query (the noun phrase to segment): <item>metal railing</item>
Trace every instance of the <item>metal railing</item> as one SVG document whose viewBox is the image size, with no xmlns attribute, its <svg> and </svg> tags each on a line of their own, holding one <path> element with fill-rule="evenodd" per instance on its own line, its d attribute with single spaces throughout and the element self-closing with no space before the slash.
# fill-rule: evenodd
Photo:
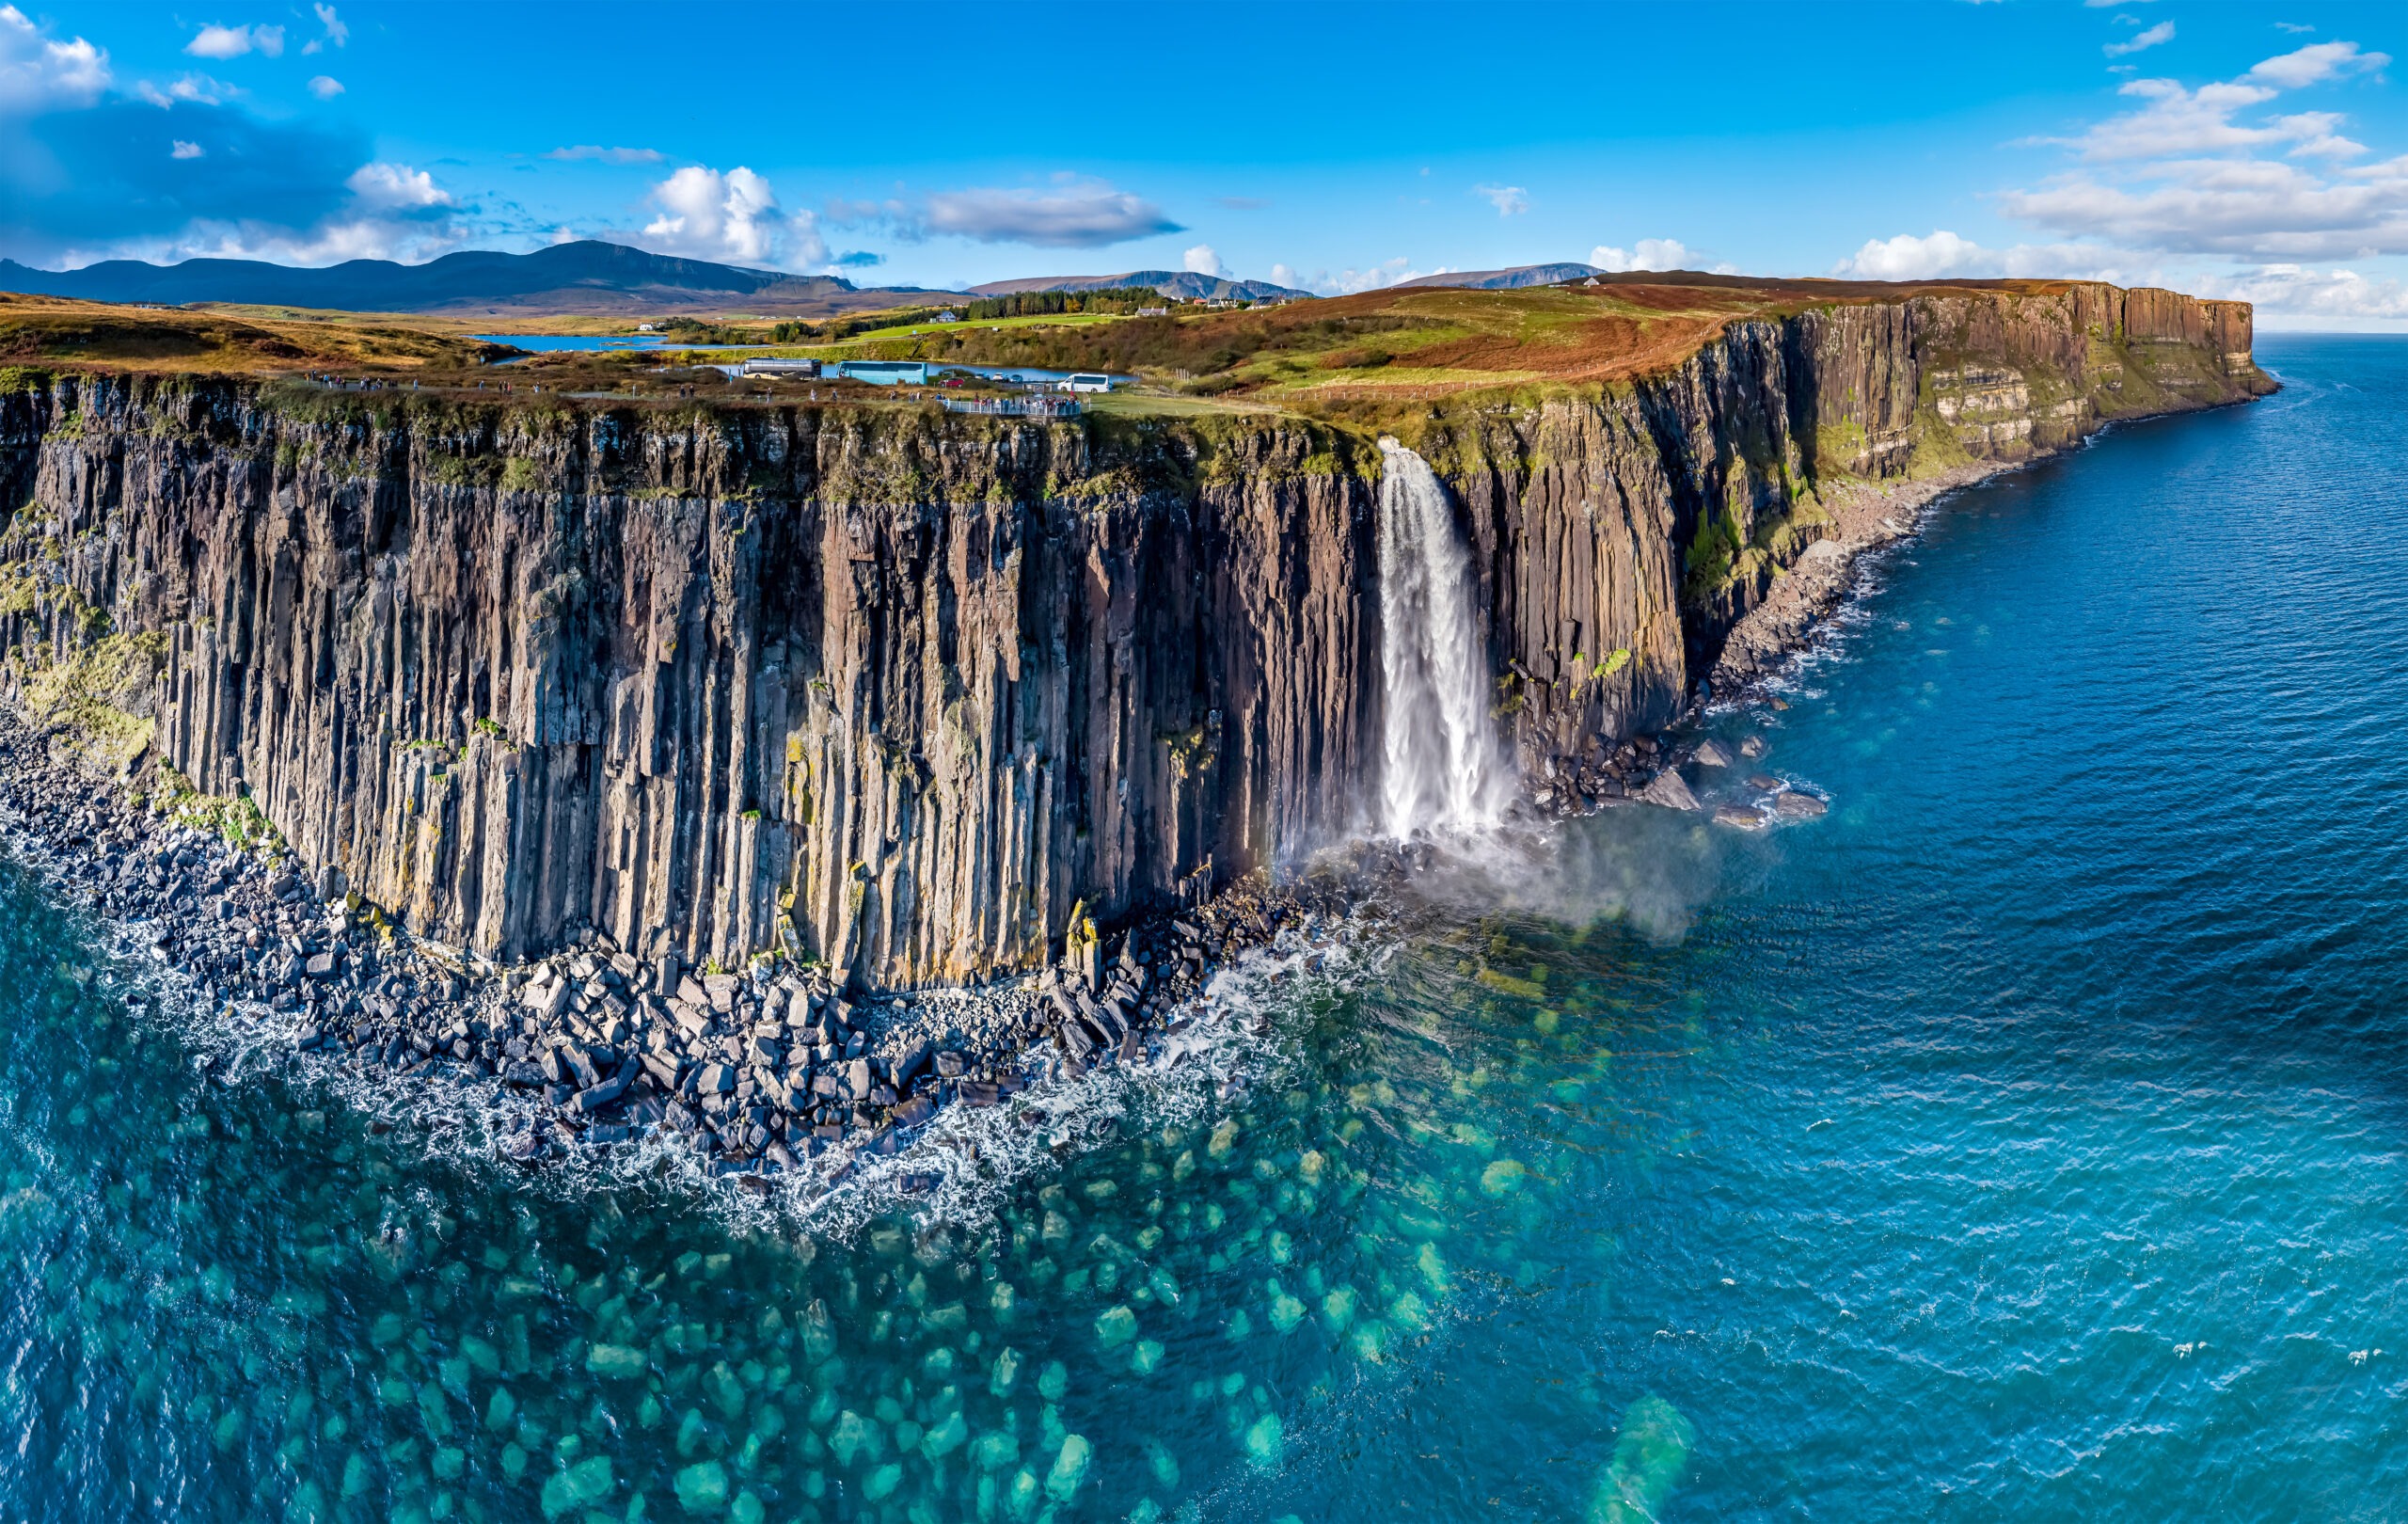
<svg viewBox="0 0 2408 1524">
<path fill-rule="evenodd" d="M 1030 397 L 975 398 L 943 398 L 942 403 L 946 411 L 977 415 L 1046 419 L 1078 418 L 1084 411 L 1082 405 L 1074 398 L 1034 396 Z"/>
</svg>

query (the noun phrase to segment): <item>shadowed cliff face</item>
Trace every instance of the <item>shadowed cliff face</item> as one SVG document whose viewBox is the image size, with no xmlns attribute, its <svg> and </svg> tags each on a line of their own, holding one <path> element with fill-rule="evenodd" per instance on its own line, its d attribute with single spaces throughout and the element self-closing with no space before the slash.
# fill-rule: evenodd
<svg viewBox="0 0 2408 1524">
<path fill-rule="evenodd" d="M 879 984 L 957 980 L 1042 962 L 1079 908 L 1104 921 L 1300 853 L 1364 825 L 1379 767 L 1381 631 L 1373 530 L 1379 457 L 1367 437 L 1278 417 L 1026 425 L 897 410 L 531 411 L 411 396 L 151 378 L 70 378 L 0 400 L 0 487 L 16 509 L 0 549 L 0 629 L 17 703 L 150 727 L 148 757 L 209 794 L 248 792 L 301 855 L 427 937 L 512 958 L 595 928 L 633 949 L 733 960 L 784 940 Z M 2264 384 L 2248 360 L 2247 309 L 2088 286 L 2054 296 L 1931 297 L 1737 325 L 1676 371 L 1624 391 L 1433 418 L 1419 445 L 1455 492 L 1478 566 L 1498 713 L 1525 770 L 1671 722 L 1729 625 L 1818 532 L 1817 492 L 1833 482 L 2053 448 L 2115 415 L 2234 400 Z"/>
</svg>

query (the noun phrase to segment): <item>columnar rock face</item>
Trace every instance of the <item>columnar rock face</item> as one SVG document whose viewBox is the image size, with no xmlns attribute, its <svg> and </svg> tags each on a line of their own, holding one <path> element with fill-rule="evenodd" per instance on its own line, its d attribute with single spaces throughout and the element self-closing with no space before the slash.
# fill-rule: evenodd
<svg viewBox="0 0 2408 1524">
<path fill-rule="evenodd" d="M 1351 826 L 1377 695 L 1375 603 L 1365 581 L 1372 483 L 1349 464 L 1354 442 L 1299 426 L 1206 436 L 1000 425 L 884 410 L 534 414 L 370 395 L 84 378 L 11 403 L 34 468 L 9 542 L 22 591 L 5 633 L 57 660 L 101 629 L 161 633 L 154 755 L 208 794 L 248 793 L 300 852 L 424 935 L 513 957 L 594 927 L 629 947 L 732 960 L 787 937 L 876 982 L 960 979 L 1041 960 L 1081 902 L 1104 918 Z"/>
<path fill-rule="evenodd" d="M 2219 405 L 2273 389 L 2250 357 L 2250 308 L 2157 291 L 2071 284 L 2036 290 L 1918 294 L 1894 302 L 1813 309 L 1781 322 L 1735 322 L 1685 365 L 1595 399 L 1566 397 L 1524 409 L 1471 410 L 1434 421 L 1421 447 L 1463 495 L 1495 617 L 1492 657 L 1524 770 L 1668 721 L 1772 579 L 1823 533 L 1822 495 L 1849 481 L 1906 477 L 1975 460 L 2019 460 L 2071 444 L 2115 418 Z"/>
<path fill-rule="evenodd" d="M 1357 830 L 1377 782 L 1381 651 L 1373 533 L 1379 456 L 1367 437 L 1277 417 L 1033 424 L 891 408 L 574 409 L 171 378 L 66 377 L 0 397 L 1 635 L 21 702 L 35 675 L 131 637 L 144 680 L 116 701 L 155 721 L 149 757 L 209 794 L 247 793 L 300 853 L 424 936 L 514 958 L 596 929 L 628 948 L 729 961 L 784 941 L 875 984 L 960 980 L 1043 961 L 1080 908 L 1106 922 Z M 1639 385 L 1519 408 L 1441 410 L 1416 442 L 1455 489 L 1483 587 L 1498 714 L 1525 769 L 1670 722 L 1726 629 L 1818 532 L 1817 496 L 1833 483 L 2056 447 L 2117 415 L 2223 403 L 2259 389 L 2244 308 L 2101 286 L 1946 294 L 1735 325 L 1687 362 Z"/>
</svg>

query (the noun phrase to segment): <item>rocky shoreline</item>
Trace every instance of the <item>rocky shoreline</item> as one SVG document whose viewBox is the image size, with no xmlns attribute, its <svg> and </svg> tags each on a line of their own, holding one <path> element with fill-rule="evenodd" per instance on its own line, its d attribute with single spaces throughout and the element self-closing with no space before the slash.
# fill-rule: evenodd
<svg viewBox="0 0 2408 1524">
<path fill-rule="evenodd" d="M 98 774 L 75 749 L 73 733 L 0 712 L 0 828 L 27 866 L 187 978 L 194 992 L 362 1074 L 515 1092 L 499 1145 L 502 1156 L 526 1163 L 670 1133 L 753 1190 L 784 1172 L 810 1169 L 839 1180 L 859 1156 L 895 1153 L 946 1105 L 990 1106 L 1038 1082 L 1112 1065 L 1176 1062 L 1187 1008 L 1224 961 L 1292 928 L 1316 944 L 1330 941 L 1352 891 L 1325 877 L 1277 888 L 1243 882 L 1206 904 L 1105 940 L 1089 926 L 1064 961 L 1037 975 L 973 990 L 865 993 L 841 988 L 826 969 L 767 955 L 741 971 L 689 970 L 673 955 L 639 960 L 604 939 L 505 969 L 397 929 L 345 892 L 340 872 L 302 873 L 272 832 L 239 804 Z"/>
<path fill-rule="evenodd" d="M 0 710 L 0 829 L 30 867 L 188 977 L 199 999 L 291 1030 L 293 1043 L 370 1076 L 491 1087 L 518 1098 L 499 1136 L 502 1156 L 529 1163 L 670 1134 L 752 1190 L 794 1170 L 841 1180 L 859 1157 L 895 1153 L 947 1105 L 991 1106 L 1041 1081 L 1116 1065 L 1177 1063 L 1195 1001 L 1222 964 L 1292 928 L 1322 946 L 1379 880 L 1415 868 L 1423 848 L 1362 844 L 1315 875 L 1275 886 L 1258 874 L 1178 914 L 1149 917 L 1110 939 L 1082 920 L 1061 960 L 1039 973 L 967 989 L 875 992 L 843 987 L 828 969 L 768 953 L 738 970 L 688 967 L 673 954 L 641 960 L 598 934 L 538 960 L 504 968 L 389 925 L 331 869 L 309 875 L 248 803 L 182 792 L 153 765 L 113 778 L 90 765 L 72 730 Z M 1726 827 L 1752 830 L 1820 818 L 1828 801 L 1770 773 L 1738 768 L 1766 754 L 1760 736 L 1726 747 L 1697 733 L 1707 694 L 1728 703 L 1773 676 L 1849 594 L 1858 555 L 1913 534 L 1933 501 L 2013 467 L 1979 462 L 1909 483 L 1850 487 L 1829 500 L 1830 527 L 1733 629 L 1706 688 L 1673 728 L 1610 745 L 1595 737 L 1576 759 L 1526 779 L 1516 813 L 1560 819 L 1635 802 L 1702 814 Z"/>
<path fill-rule="evenodd" d="M 1175 1066 L 1198 997 L 1218 969 L 1258 946 L 1335 945 L 1342 922 L 1381 882 L 1421 865 L 1431 847 L 1360 842 L 1289 883 L 1250 877 L 1198 905 L 1107 937 L 1085 921 L 1060 960 L 1038 973 L 974 988 L 878 992 L 844 988 L 827 968 L 768 953 L 739 970 L 687 967 L 674 954 L 640 960 L 601 936 L 507 968 L 397 928 L 349 891 L 339 869 L 308 872 L 248 802 L 198 796 L 151 762 L 115 776 L 95 766 L 77 730 L 0 708 L 0 835 L 35 874 L 183 977 L 197 1000 L 369 1079 L 489 1088 L 500 1156 L 528 1165 L 670 1135 L 751 1191 L 792 1172 L 840 1182 L 860 1158 L 896 1153 L 947 1106 L 990 1107 L 1038 1083 L 1112 1066 Z M 1515 814 L 1562 818 L 1634 802 L 1701 811 L 1679 769 L 1727 760 L 1669 733 L 1592 747 L 1582 765 L 1530 781 Z M 1821 802 L 1767 778 L 1769 801 L 1791 804 L 1750 824 L 1821 813 Z"/>
<path fill-rule="evenodd" d="M 1860 554 L 1916 534 L 1925 513 L 1941 497 L 2017 468 L 2017 463 L 1984 461 L 1951 468 L 1933 476 L 1884 485 L 1854 484 L 1835 491 L 1824 505 L 1830 518 L 1824 536 L 1808 547 L 1731 631 L 1708 680 L 1707 691 L 1719 700 L 1732 700 L 1762 683 L 1807 645 L 1829 613 L 1846 597 L 1852 585 L 1851 570 Z"/>
</svg>

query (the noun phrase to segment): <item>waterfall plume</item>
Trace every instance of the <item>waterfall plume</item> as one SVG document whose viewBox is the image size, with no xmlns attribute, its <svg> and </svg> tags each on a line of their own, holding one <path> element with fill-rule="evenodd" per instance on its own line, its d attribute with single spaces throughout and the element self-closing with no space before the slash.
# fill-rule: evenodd
<svg viewBox="0 0 2408 1524">
<path fill-rule="evenodd" d="M 1381 826 L 1391 836 L 1405 837 L 1422 831 L 1462 831 L 1494 824 L 1508 800 L 1505 766 L 1488 723 L 1486 665 L 1470 562 L 1441 483 L 1420 455 L 1386 437 L 1377 545 L 1382 600 L 1385 717 Z"/>
</svg>

